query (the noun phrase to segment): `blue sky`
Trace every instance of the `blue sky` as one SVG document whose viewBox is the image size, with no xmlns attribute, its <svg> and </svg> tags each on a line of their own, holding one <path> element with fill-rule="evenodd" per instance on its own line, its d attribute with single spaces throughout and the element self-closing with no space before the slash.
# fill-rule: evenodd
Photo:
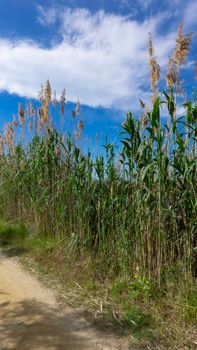
<svg viewBox="0 0 197 350">
<path fill-rule="evenodd" d="M 41 85 L 49 78 L 53 87 L 59 94 L 65 86 L 68 100 L 66 111 L 68 118 L 78 95 L 80 99 L 85 126 L 85 134 L 93 138 L 97 131 L 103 135 L 108 132 L 112 139 L 124 117 L 126 111 L 131 110 L 135 112 L 136 116 L 139 108 L 139 97 L 148 103 L 150 97 L 147 46 L 148 32 L 152 33 L 155 50 L 162 72 L 162 78 L 164 78 L 167 58 L 173 51 L 178 25 L 182 21 L 186 32 L 196 32 L 197 26 L 197 1 L 167 0 L 47 0 L 0 0 L 0 127 L 7 121 L 11 120 L 12 114 L 17 113 L 17 102 L 35 98 Z M 189 94 L 191 86 L 195 86 L 194 73 L 194 64 L 197 54 L 196 36 L 194 33 L 192 43 L 191 54 L 184 66 L 183 75 L 189 82 L 186 87 Z"/>
</svg>

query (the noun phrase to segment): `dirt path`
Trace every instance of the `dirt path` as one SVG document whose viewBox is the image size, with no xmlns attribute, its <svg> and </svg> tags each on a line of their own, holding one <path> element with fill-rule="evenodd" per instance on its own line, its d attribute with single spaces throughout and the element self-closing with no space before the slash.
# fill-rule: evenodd
<svg viewBox="0 0 197 350">
<path fill-rule="evenodd" d="M 43 287 L 38 281 L 22 268 L 15 258 L 11 258 L 6 256 L 0 252 L 0 350 L 14 349 L 19 350 L 82 350 L 95 349 L 99 350 L 128 349 L 128 345 L 121 345 L 114 336 L 107 334 L 102 334 L 91 327 L 81 315 L 79 311 L 68 308 L 61 309 L 56 300 L 52 292 Z"/>
</svg>

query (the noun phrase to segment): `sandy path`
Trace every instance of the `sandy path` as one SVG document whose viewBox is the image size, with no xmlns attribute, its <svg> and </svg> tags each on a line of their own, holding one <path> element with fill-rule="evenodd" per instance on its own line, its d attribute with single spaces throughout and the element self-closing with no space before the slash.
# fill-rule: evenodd
<svg viewBox="0 0 197 350">
<path fill-rule="evenodd" d="M 81 316 L 79 311 L 68 308 L 61 309 L 56 300 L 52 292 L 43 287 L 38 280 L 23 269 L 15 258 L 9 258 L 0 252 L 0 350 L 16 349 L 21 350 L 89 350 L 128 349 L 128 346 L 119 344 L 117 340 L 112 335 L 102 334 L 93 329 Z"/>
</svg>

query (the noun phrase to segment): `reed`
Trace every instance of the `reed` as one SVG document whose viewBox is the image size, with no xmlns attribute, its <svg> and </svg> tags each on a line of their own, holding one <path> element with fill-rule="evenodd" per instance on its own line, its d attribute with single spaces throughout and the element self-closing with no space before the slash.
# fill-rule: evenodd
<svg viewBox="0 0 197 350">
<path fill-rule="evenodd" d="M 80 140 L 83 135 L 84 122 L 81 117 L 79 99 L 70 121 L 65 120 L 66 93 L 64 89 L 59 102 L 48 81 L 39 93 L 40 106 L 36 109 L 31 102 L 25 109 L 19 104 L 18 118 L 15 116 L 12 122 L 6 125 L 0 137 L 0 212 L 5 217 L 21 221 L 37 231 L 59 238 L 67 238 L 63 241 L 65 252 L 71 244 L 78 254 L 87 254 L 92 258 L 93 266 L 99 259 L 106 274 L 134 274 L 136 270 L 160 285 L 167 282 L 173 271 L 187 282 L 197 274 L 197 260 L 196 256 L 197 236 L 196 214 L 197 202 L 196 188 L 197 126 L 197 103 L 195 99 L 184 103 L 187 112 L 179 118 L 176 114 L 179 92 L 181 67 L 189 51 L 191 33 L 185 36 L 180 25 L 177 39 L 175 52 L 168 62 L 166 77 L 167 84 L 163 92 L 159 92 L 158 83 L 160 76 L 160 68 L 156 61 L 151 35 L 149 39 L 149 47 L 151 82 L 154 97 L 151 109 L 147 109 L 142 100 L 143 116 L 136 120 L 131 112 L 127 113 L 121 135 L 121 150 L 118 155 L 113 144 L 106 140 L 105 155 L 93 156 L 90 151 L 85 154 L 80 147 Z M 52 117 L 55 105 L 61 115 L 63 125 L 56 131 Z M 161 107 L 165 104 L 169 116 L 168 124 L 163 125 L 161 115 Z M 66 138 L 63 131 L 65 122 L 68 128 Z M 23 137 L 29 131 L 28 143 Z"/>
</svg>

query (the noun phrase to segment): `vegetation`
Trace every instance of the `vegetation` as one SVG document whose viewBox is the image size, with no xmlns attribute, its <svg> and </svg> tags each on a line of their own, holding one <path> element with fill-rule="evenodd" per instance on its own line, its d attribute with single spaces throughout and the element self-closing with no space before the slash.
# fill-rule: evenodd
<svg viewBox="0 0 197 350">
<path fill-rule="evenodd" d="M 80 116 L 80 101 L 72 115 L 72 123 L 65 121 L 65 90 L 58 104 L 56 100 L 56 95 L 52 96 L 49 80 L 39 94 L 40 104 L 37 109 L 30 103 L 25 110 L 19 105 L 18 118 L 14 117 L 13 122 L 6 125 L 0 137 L 0 214 L 5 220 L 21 222 L 27 226 L 29 246 L 31 241 L 44 242 L 41 252 L 47 254 L 59 251 L 65 259 L 88 260 L 93 279 L 103 282 L 111 280 L 110 295 L 125 311 L 121 322 L 135 331 L 148 326 L 150 321 L 146 311 L 142 311 L 145 305 L 149 304 L 151 314 L 159 299 L 163 306 L 156 312 L 163 314 L 166 294 L 172 300 L 182 298 L 172 309 L 178 308 L 181 322 L 197 324 L 197 314 L 195 278 L 197 273 L 197 228 L 196 215 L 197 201 L 196 182 L 197 166 L 197 101 L 194 93 L 191 100 L 182 97 L 180 72 L 189 50 L 191 34 L 184 35 L 180 24 L 174 55 L 169 59 L 166 75 L 166 86 L 162 93 L 157 90 L 160 77 L 160 68 L 156 61 L 151 35 L 149 39 L 149 52 L 151 73 L 152 107 L 147 107 L 141 100 L 142 114 L 137 120 L 129 111 L 122 126 L 121 141 L 121 150 L 117 153 L 114 144 L 106 142 L 104 155 L 93 156 L 90 151 L 84 153 L 80 147 L 84 124 Z M 56 107 L 61 109 L 61 126 L 56 129 L 53 125 L 52 115 Z M 168 114 L 168 121 L 164 125 L 161 113 Z M 184 106 L 185 112 L 179 116 L 178 111 L 180 105 Z M 25 137 L 28 129 L 32 137 Z M 64 135 L 65 123 L 69 124 Z"/>
</svg>

